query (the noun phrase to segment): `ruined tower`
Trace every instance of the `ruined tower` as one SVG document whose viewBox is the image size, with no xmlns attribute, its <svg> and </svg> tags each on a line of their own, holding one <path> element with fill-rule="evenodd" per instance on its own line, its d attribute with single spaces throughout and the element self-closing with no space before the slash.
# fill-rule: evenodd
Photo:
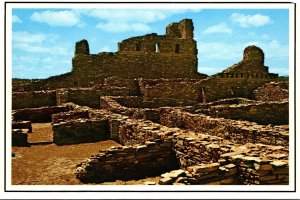
<svg viewBox="0 0 300 200">
<path fill-rule="evenodd" d="M 84 39 L 85 40 L 83 40 L 76 42 L 75 47 L 75 55 L 81 54 L 85 55 L 89 55 L 90 54 L 88 41 Z"/>
</svg>

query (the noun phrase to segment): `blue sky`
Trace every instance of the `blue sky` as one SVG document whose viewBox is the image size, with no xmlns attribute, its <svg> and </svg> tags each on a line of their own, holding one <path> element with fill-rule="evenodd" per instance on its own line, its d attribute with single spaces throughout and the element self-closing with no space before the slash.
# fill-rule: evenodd
<svg viewBox="0 0 300 200">
<path fill-rule="evenodd" d="M 75 42 L 84 39 L 89 40 L 90 52 L 95 54 L 103 51 L 110 52 L 117 52 L 117 42 L 127 38 L 152 33 L 165 34 L 165 27 L 170 23 L 179 21 L 185 18 L 193 19 L 195 29 L 194 34 L 198 49 L 198 71 L 210 75 L 217 73 L 238 62 L 242 59 L 242 54 L 245 47 L 249 45 L 258 45 L 265 53 L 265 65 L 270 67 L 270 72 L 288 75 L 289 55 L 288 9 L 172 9 L 141 9 L 137 10 L 115 9 L 20 9 L 14 8 L 12 14 L 12 77 L 17 78 L 45 78 L 71 71 Z"/>
</svg>

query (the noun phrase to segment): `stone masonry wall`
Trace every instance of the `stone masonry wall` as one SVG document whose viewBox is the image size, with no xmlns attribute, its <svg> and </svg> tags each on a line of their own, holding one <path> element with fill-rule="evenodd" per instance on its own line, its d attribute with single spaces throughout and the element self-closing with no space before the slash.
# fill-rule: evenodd
<svg viewBox="0 0 300 200">
<path fill-rule="evenodd" d="M 35 108 L 36 108 L 44 106 L 55 106 L 56 104 L 56 96 L 55 91 L 49 90 L 48 91 L 44 91 L 24 92 L 16 92 L 12 93 L 12 109 Z"/>
<path fill-rule="evenodd" d="M 271 82 L 271 79 L 267 79 L 247 78 L 248 79 L 242 78 L 222 78 L 212 77 L 200 81 L 196 84 L 198 84 L 198 93 L 200 97 L 200 102 L 208 102 L 215 101 L 221 99 L 240 97 L 253 99 L 253 90 L 257 88 L 267 82 Z"/>
<path fill-rule="evenodd" d="M 159 184 L 177 184 L 181 183 L 188 184 L 288 184 L 288 151 L 286 147 L 247 143 L 243 145 L 226 140 L 224 138 L 176 128 L 170 128 L 150 122 L 130 119 L 122 117 L 116 114 L 112 114 L 104 110 L 90 110 L 90 117 L 107 118 L 110 125 L 111 135 L 117 134 L 122 144 L 127 146 L 109 149 L 91 157 L 77 166 L 76 175 L 81 181 L 104 181 L 137 176 L 145 176 L 144 172 L 158 173 L 170 170 L 164 167 L 174 167 L 174 169 L 178 166 L 184 170 L 163 174 Z M 174 158 L 177 157 L 177 163 Z"/>
<path fill-rule="evenodd" d="M 47 122 L 51 122 L 52 120 L 51 115 L 56 113 L 69 111 L 70 109 L 70 107 L 66 106 L 53 106 L 51 107 L 47 107 L 33 108 L 29 108 L 23 109 L 13 110 L 12 116 L 14 121 L 22 120 L 27 121 L 36 122 L 34 123 Z"/>
<path fill-rule="evenodd" d="M 220 118 L 220 117 L 229 119 L 240 120 L 245 120 L 267 125 L 269 124 L 276 125 L 289 124 L 289 105 L 288 100 L 284 102 L 278 102 L 266 103 L 258 102 L 254 104 L 231 105 L 225 105 L 211 106 L 209 110 L 209 116 Z"/>
<path fill-rule="evenodd" d="M 116 148 L 111 148 L 107 150 L 98 152 L 100 153 L 91 157 L 85 162 L 78 164 L 76 172 L 76 177 L 82 181 L 89 179 L 88 181 L 94 180 L 95 181 L 103 181 L 119 179 L 135 178 L 149 176 L 163 172 L 177 167 L 175 160 L 175 157 L 172 151 L 172 142 L 170 139 L 169 142 L 165 141 L 159 142 L 146 141 L 144 145 L 124 146 Z"/>
<path fill-rule="evenodd" d="M 93 142 L 110 139 L 109 125 L 107 120 L 99 119 L 82 119 L 84 118 L 76 120 L 71 120 L 67 122 L 62 122 L 53 124 L 53 143 L 59 145 L 74 144 L 88 142 Z"/>
<path fill-rule="evenodd" d="M 171 83 L 167 83 L 157 84 L 153 86 L 147 86 L 145 87 L 144 98 L 145 101 L 150 101 L 154 99 L 175 99 L 178 101 L 186 102 L 190 102 L 190 104 L 195 104 L 198 100 L 199 102 L 199 92 L 197 84 L 191 83 L 178 82 L 180 83 L 173 82 L 169 82 Z"/>
<path fill-rule="evenodd" d="M 94 108 L 100 108 L 100 97 L 109 95 L 114 96 L 114 95 L 119 96 L 126 96 L 131 95 L 131 93 L 130 88 L 122 87 L 105 87 L 101 88 L 79 88 L 61 89 L 57 90 L 56 94 L 57 96 L 57 104 L 60 105 L 64 103 L 71 102 L 83 106 L 88 106 Z"/>
<path fill-rule="evenodd" d="M 100 98 L 100 105 L 102 109 L 105 109 L 115 113 L 125 115 L 131 118 L 135 119 L 139 119 L 150 120 L 155 122 L 159 122 L 160 115 L 159 110 L 159 108 L 131 108 L 123 106 L 116 101 L 114 97 L 105 96 Z M 132 99 L 133 101 L 138 100 L 139 102 L 139 99 L 134 98 Z M 119 98 L 117 97 L 116 97 L 117 99 Z"/>
<path fill-rule="evenodd" d="M 289 143 L 289 136 L 288 132 L 285 128 L 279 127 L 270 127 L 263 125 L 259 125 L 253 122 L 243 121 L 239 121 L 227 119 L 219 118 L 213 118 L 209 116 L 202 114 L 194 114 L 180 110 L 181 109 L 175 108 L 166 107 L 161 109 L 161 114 L 160 121 L 162 125 L 170 127 L 177 127 L 194 131 L 199 132 L 206 133 L 228 139 L 241 144 L 244 144 L 248 142 L 255 143 L 261 143 L 271 145 L 280 145 L 287 146 Z"/>
<path fill-rule="evenodd" d="M 288 155 L 288 148 L 281 146 L 275 146 L 259 144 L 248 143 L 244 145 L 239 145 L 223 139 L 219 137 L 215 137 L 191 132 L 186 134 L 174 134 L 173 136 L 174 148 L 181 167 L 187 175 L 179 180 L 172 180 L 172 183 L 177 182 L 188 184 L 211 184 L 215 185 L 230 184 L 244 184 L 259 185 L 288 184 L 289 178 Z"/>
</svg>

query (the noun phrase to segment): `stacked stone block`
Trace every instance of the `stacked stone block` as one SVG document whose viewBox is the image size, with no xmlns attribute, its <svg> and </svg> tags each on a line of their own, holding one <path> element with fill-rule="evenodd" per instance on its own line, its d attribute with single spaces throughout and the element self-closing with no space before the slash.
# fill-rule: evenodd
<svg viewBox="0 0 300 200">
<path fill-rule="evenodd" d="M 26 133 L 21 129 L 12 129 L 12 146 L 29 146 L 29 144 L 27 140 L 28 136 L 27 133 Z"/>
<path fill-rule="evenodd" d="M 22 120 L 26 121 L 30 121 L 34 123 L 49 122 L 51 122 L 51 115 L 54 114 L 62 112 L 65 112 L 70 110 L 70 107 L 66 106 L 51 106 L 53 107 L 49 107 L 31 108 L 27 108 L 23 109 L 13 110 L 12 116 L 14 121 Z"/>
<path fill-rule="evenodd" d="M 218 118 L 213 118 L 209 116 L 202 114 L 193 114 L 182 110 L 178 108 L 165 107 L 160 109 L 161 113 L 160 120 L 161 124 L 170 127 L 175 127 L 192 130 L 193 131 L 203 133 L 208 133 L 212 135 L 218 136 L 242 144 L 249 142 L 254 143 L 260 143 L 272 145 L 280 145 L 287 146 L 289 143 L 289 139 L 288 130 L 279 126 L 273 127 L 268 126 L 264 125 L 259 125 L 253 122 L 232 120 L 228 119 Z"/>
<path fill-rule="evenodd" d="M 91 156 L 86 162 L 81 163 L 77 166 L 76 173 L 76 177 L 82 181 L 89 180 L 98 180 L 106 180 L 125 179 L 156 174 L 177 167 L 172 150 L 172 144 L 171 139 L 168 141 L 147 141 L 142 145 L 127 146 L 117 147 L 118 148 L 113 147 L 109 149 L 104 151 L 100 151 L 99 154 Z"/>
<path fill-rule="evenodd" d="M 270 124 L 275 125 L 281 125 L 289 123 L 289 101 L 283 101 L 281 102 L 268 102 L 270 103 L 262 102 L 258 102 L 249 104 L 231 105 L 223 105 L 211 106 L 209 109 L 209 115 L 213 117 L 222 118 L 232 119 L 237 120 L 245 120 L 255 122 L 266 125 Z"/>
<path fill-rule="evenodd" d="M 79 120 L 74 120 L 66 122 L 62 122 L 55 124 L 53 124 L 53 142 L 58 145 L 74 144 L 88 142 L 95 142 L 103 140 L 107 140 L 110 139 L 109 125 L 107 120 L 99 119 L 77 119 Z"/>
</svg>

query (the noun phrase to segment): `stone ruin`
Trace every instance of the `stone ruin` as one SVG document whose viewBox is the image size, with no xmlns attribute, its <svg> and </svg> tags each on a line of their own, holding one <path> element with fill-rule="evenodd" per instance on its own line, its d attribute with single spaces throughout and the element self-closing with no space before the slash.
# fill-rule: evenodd
<svg viewBox="0 0 300 200">
<path fill-rule="evenodd" d="M 191 19 L 185 19 L 177 23 L 173 23 L 167 26 L 165 35 L 149 34 L 124 40 L 118 44 L 118 53 L 108 53 L 90 54 L 88 41 L 83 40 L 76 43 L 72 72 L 47 79 L 13 85 L 12 103 L 13 111 L 12 136 L 14 146 L 28 146 L 27 136 L 32 131 L 31 123 L 44 122 L 51 122 L 53 131 L 53 144 L 60 145 L 87 143 L 111 139 L 121 144 L 121 147 L 113 147 L 90 156 L 87 160 L 78 164 L 74 175 L 82 182 L 101 182 L 111 180 L 161 175 L 159 182 L 151 184 L 172 185 L 190 185 L 199 184 L 222 185 L 258 185 L 289 184 L 289 125 L 288 79 L 280 79 L 277 74 L 269 73 L 268 67 L 264 66 L 264 53 L 259 47 L 250 46 L 245 49 L 243 60 L 215 75 L 209 77 L 197 72 L 197 55 L 196 42 L 193 38 L 193 24 Z"/>
</svg>

